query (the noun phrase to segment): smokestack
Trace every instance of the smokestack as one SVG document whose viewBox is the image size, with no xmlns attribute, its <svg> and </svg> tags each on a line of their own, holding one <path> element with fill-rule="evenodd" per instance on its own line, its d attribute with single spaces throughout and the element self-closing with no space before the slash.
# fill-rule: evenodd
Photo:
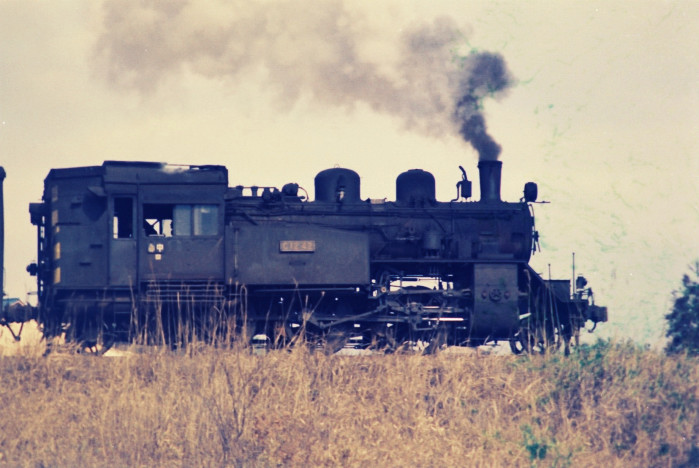
<svg viewBox="0 0 699 468">
<path fill-rule="evenodd" d="M 3 183 L 6 176 L 6 172 L 2 166 L 0 166 L 0 300 L 4 298 L 4 211 L 3 188 Z M 0 302 L 0 316 L 3 308 L 2 302 Z"/>
<path fill-rule="evenodd" d="M 500 194 L 502 161 L 493 160 L 481 160 L 478 164 L 480 183 L 481 197 L 480 202 L 501 202 Z"/>
</svg>

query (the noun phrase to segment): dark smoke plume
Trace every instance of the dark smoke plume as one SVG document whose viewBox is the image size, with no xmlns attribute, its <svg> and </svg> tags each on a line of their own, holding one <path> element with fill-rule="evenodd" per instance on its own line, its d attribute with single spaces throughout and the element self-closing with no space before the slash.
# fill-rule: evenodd
<svg viewBox="0 0 699 468">
<path fill-rule="evenodd" d="M 360 102 L 376 111 L 399 117 L 407 128 L 433 137 L 459 133 L 476 148 L 482 158 L 496 158 L 500 148 L 487 134 L 482 113 L 482 99 L 499 95 L 511 82 L 502 57 L 487 53 L 460 54 L 466 39 L 452 19 L 443 17 L 428 23 L 405 28 L 398 37 L 389 37 L 389 32 L 372 29 L 366 16 L 351 2 L 329 0 L 324 2 L 272 0 L 263 1 L 209 0 L 107 0 L 104 4 L 103 30 L 95 47 L 95 69 L 117 88 L 138 89 L 144 96 L 156 91 L 161 85 L 185 72 L 230 82 L 264 76 L 264 83 L 277 95 L 280 108 L 290 108 L 301 96 L 311 96 L 314 102 L 351 109 Z"/>
<path fill-rule="evenodd" d="M 459 125 L 459 130 L 464 139 L 472 144 L 479 154 L 479 160 L 496 160 L 501 150 L 500 145 L 494 141 L 487 131 L 484 117 L 481 111 L 483 98 L 503 91 L 510 85 L 511 79 L 501 55 L 484 52 L 473 56 L 469 62 L 470 70 L 464 74 L 461 84 L 462 95 L 456 103 L 455 118 Z"/>
</svg>

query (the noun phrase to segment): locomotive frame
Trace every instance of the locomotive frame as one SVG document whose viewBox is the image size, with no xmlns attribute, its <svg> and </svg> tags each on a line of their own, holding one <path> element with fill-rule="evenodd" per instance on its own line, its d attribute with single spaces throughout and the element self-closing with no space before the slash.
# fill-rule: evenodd
<svg viewBox="0 0 699 468">
<path fill-rule="evenodd" d="M 100 166 L 52 169 L 44 181 L 43 202 L 30 204 L 31 221 L 37 228 L 37 261 L 27 268 L 36 277 L 39 304 L 35 314 L 46 338 L 60 335 L 87 344 L 130 341 L 139 336 L 176 345 L 192 334 L 211 340 L 246 329 L 246 340 L 255 335 L 283 344 L 302 336 L 335 349 L 348 343 L 390 349 L 422 342 L 434 350 L 445 344 L 473 346 L 506 339 L 515 353 L 569 344 L 586 324 L 607 321 L 607 308 L 596 306 L 582 276 L 572 285 L 570 280 L 544 280 L 528 263 L 538 239 L 531 204 L 537 202 L 536 184 L 526 183 L 523 198 L 511 204 L 500 199 L 501 161 L 479 161 L 480 201 L 471 201 L 471 184 L 463 170 L 454 201 L 436 201 L 434 176 L 417 168 L 400 174 L 396 181 L 396 201 L 360 199 L 360 177 L 350 169 L 332 168 L 316 175 L 314 201 L 294 182 L 281 188 L 229 186 L 227 169 L 222 166 L 176 166 L 158 163 L 107 161 Z M 3 311 L 3 322 L 19 320 L 8 311 Z"/>
</svg>

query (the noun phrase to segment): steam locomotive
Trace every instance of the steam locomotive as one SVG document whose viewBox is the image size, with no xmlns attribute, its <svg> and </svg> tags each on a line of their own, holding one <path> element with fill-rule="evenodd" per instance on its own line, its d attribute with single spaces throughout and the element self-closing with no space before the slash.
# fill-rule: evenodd
<svg viewBox="0 0 699 468">
<path fill-rule="evenodd" d="M 455 200 L 436 201 L 434 176 L 416 168 L 397 176 L 395 201 L 361 199 L 359 174 L 346 168 L 330 168 L 316 174 L 314 201 L 296 182 L 277 187 L 229 186 L 227 168 L 213 165 L 179 166 L 158 163 L 106 161 L 100 166 L 52 169 L 45 180 L 42 202 L 29 205 L 31 221 L 37 228 L 37 261 L 27 268 L 37 279 L 38 307 L 32 311 L 47 338 L 60 335 L 84 343 L 127 341 L 143 335 L 177 344 L 187 333 L 210 339 L 232 333 L 283 344 L 301 337 L 336 349 L 345 346 L 371 346 L 388 349 L 425 343 L 429 350 L 446 345 L 474 346 L 504 340 L 515 353 L 569 344 L 587 324 L 607 321 L 607 308 L 594 305 L 593 293 L 581 276 L 576 281 L 543 279 L 528 263 L 538 240 L 531 206 L 537 199 L 537 185 L 529 181 L 519 202 L 503 202 L 500 197 L 501 161 L 479 161 L 480 201 L 472 201 L 471 183 L 462 167 Z M 2 321 L 21 320 L 5 309 Z"/>
</svg>

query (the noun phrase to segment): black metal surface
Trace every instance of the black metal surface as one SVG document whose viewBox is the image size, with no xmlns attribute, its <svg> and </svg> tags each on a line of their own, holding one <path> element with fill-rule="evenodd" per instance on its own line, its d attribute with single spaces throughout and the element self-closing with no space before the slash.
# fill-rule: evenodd
<svg viewBox="0 0 699 468">
<path fill-rule="evenodd" d="M 534 239 L 534 220 L 526 200 L 511 204 L 500 200 L 501 162 L 480 162 L 481 202 L 436 201 L 434 176 L 418 169 L 405 172 L 396 179 L 396 201 L 361 201 L 359 176 L 352 170 L 337 168 L 322 171 L 315 177 L 315 201 L 309 201 L 298 184 L 288 183 L 280 190 L 273 187 L 228 186 L 228 171 L 222 166 L 169 166 L 159 163 L 109 161 L 100 166 L 51 170 L 45 181 L 43 201 L 30 207 L 31 218 L 38 230 L 38 262 L 30 269 L 37 274 L 41 320 L 47 335 L 71 331 L 76 339 L 92 341 L 106 329 L 110 336 L 128 339 L 134 329 L 152 322 L 152 314 L 163 315 L 156 323 L 181 323 L 184 303 L 189 318 L 201 323 L 212 316 L 246 320 L 256 333 L 289 335 L 303 330 L 312 336 L 338 332 L 362 337 L 361 342 L 390 344 L 420 341 L 471 345 L 536 335 L 519 333 L 523 326 L 546 327 L 545 314 L 556 314 L 559 334 L 570 338 L 586 319 L 605 320 L 607 312 L 563 291 L 564 282 L 546 282 L 528 267 Z"/>
<path fill-rule="evenodd" d="M 360 179 L 358 174 L 350 169 L 340 168 L 332 168 L 319 172 L 315 178 L 315 200 L 322 202 L 340 202 L 351 203 L 360 201 Z"/>
<path fill-rule="evenodd" d="M 427 203 L 431 203 L 435 201 L 435 181 L 434 177 L 431 173 L 418 169 L 412 169 L 399 175 L 396 180 L 396 201 L 403 204 L 410 205 L 417 205 L 421 206 Z"/>
<path fill-rule="evenodd" d="M 502 161 L 481 160 L 478 164 L 481 195 L 481 202 L 491 203 L 500 202 L 501 200 L 500 193 Z"/>
<path fill-rule="evenodd" d="M 230 274 L 229 280 L 248 285 L 276 284 L 281 285 L 365 285 L 369 283 L 369 237 L 367 233 L 303 224 L 267 222 L 253 226 L 243 222 L 235 224 L 227 230 L 229 241 L 228 270 Z"/>
</svg>

